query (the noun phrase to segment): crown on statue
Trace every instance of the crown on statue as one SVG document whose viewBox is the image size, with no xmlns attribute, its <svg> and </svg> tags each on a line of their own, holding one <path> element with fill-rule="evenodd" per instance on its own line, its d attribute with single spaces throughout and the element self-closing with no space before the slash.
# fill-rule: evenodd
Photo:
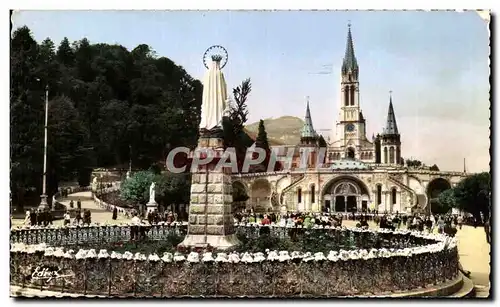
<svg viewBox="0 0 500 307">
<path fill-rule="evenodd" d="M 220 62 L 222 59 L 223 58 L 222 55 L 220 55 L 216 54 L 218 55 L 213 55 L 211 56 L 212 60 L 216 62 Z"/>
</svg>

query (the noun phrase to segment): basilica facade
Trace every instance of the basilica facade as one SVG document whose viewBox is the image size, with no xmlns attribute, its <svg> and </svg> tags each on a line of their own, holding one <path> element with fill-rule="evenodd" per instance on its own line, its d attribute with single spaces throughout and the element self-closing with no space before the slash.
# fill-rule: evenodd
<svg viewBox="0 0 500 307">
<path fill-rule="evenodd" d="M 432 171 L 427 168 L 413 169 L 404 165 L 400 135 L 397 125 L 392 96 L 388 97 L 388 108 L 386 122 L 382 131 L 368 139 L 366 135 L 365 117 L 362 112 L 359 95 L 359 67 L 355 56 L 352 34 L 349 26 L 345 55 L 342 62 L 340 87 L 341 91 L 339 114 L 335 129 L 335 138 L 330 142 L 320 142 L 320 137 L 314 128 L 308 100 L 306 107 L 306 114 L 300 144 L 293 146 L 282 146 L 277 152 L 286 157 L 288 150 L 293 150 L 292 169 L 280 172 L 243 174 L 233 175 L 233 188 L 244 188 L 249 197 L 245 208 L 259 212 L 298 211 L 359 212 L 374 211 L 393 213 L 430 212 L 430 202 L 442 191 L 455 185 L 466 176 L 465 172 L 448 172 Z M 299 153 L 308 151 L 307 167 L 298 169 L 304 156 Z M 327 154 L 321 154 L 322 149 Z"/>
</svg>

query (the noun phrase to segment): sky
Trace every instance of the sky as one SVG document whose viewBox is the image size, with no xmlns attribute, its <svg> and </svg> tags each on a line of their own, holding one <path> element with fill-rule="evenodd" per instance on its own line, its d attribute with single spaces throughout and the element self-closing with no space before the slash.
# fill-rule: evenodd
<svg viewBox="0 0 500 307">
<path fill-rule="evenodd" d="M 149 44 L 159 56 L 168 57 L 194 77 L 201 80 L 206 70 L 202 60 L 205 50 L 212 45 L 223 45 L 229 53 L 228 63 L 223 70 L 229 88 L 237 87 L 245 78 L 251 78 L 253 89 L 248 101 L 249 122 L 289 115 L 303 118 L 305 114 L 306 96 L 310 96 L 310 106 L 314 127 L 325 135 L 333 137 L 340 106 L 340 69 L 346 46 L 347 25 L 350 21 L 356 56 L 360 73 L 360 105 L 367 122 L 367 138 L 382 131 L 387 115 L 390 91 L 392 91 L 394 109 L 402 142 L 402 156 L 421 160 L 428 165 L 437 164 L 441 170 L 463 171 L 464 157 L 468 172 L 489 171 L 490 156 L 489 45 L 488 24 L 474 12 L 374 11 L 188 11 L 19 11 L 12 16 L 13 29 L 25 25 L 30 28 L 36 40 L 40 42 L 49 36 L 57 45 L 65 36 L 72 42 L 87 37 L 91 43 L 121 44 L 130 50 L 140 44 Z"/>
</svg>

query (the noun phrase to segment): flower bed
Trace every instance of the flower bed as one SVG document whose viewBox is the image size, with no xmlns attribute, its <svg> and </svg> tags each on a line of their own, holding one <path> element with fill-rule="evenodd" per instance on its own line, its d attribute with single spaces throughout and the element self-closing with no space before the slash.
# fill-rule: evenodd
<svg viewBox="0 0 500 307">
<path fill-rule="evenodd" d="M 266 253 L 201 254 L 192 252 L 188 255 L 166 253 L 162 255 L 150 255 L 101 251 L 85 250 L 75 251 L 41 245 L 14 244 L 11 249 L 11 283 L 15 285 L 60 291 L 87 294 L 102 294 L 110 296 L 147 296 L 168 297 L 191 296 L 221 296 L 232 297 L 249 296 L 264 297 L 275 296 L 279 297 L 302 296 L 327 297 L 391 293 L 426 287 L 445 282 L 456 277 L 458 273 L 458 263 L 456 241 L 448 240 L 426 246 L 397 250 L 379 249 L 320 253 L 294 253 L 270 251 Z M 47 268 L 57 268 L 64 277 L 47 280 L 36 280 L 31 275 L 37 266 Z"/>
<path fill-rule="evenodd" d="M 101 294 L 111 296 L 138 296 L 177 297 L 181 296 L 264 297 L 280 297 L 301 296 L 328 297 L 362 295 L 377 295 L 412 290 L 443 283 L 458 276 L 458 253 L 455 239 L 440 235 L 433 235 L 404 231 L 390 231 L 355 229 L 328 228 L 307 230 L 320 234 L 328 233 L 332 239 L 337 236 L 376 243 L 376 238 L 398 243 L 395 248 L 374 248 L 365 244 L 366 248 L 323 252 L 277 251 L 214 253 L 179 253 L 147 254 L 101 250 L 95 249 L 74 251 L 68 248 L 79 246 L 68 244 L 67 248 L 49 246 L 44 243 L 37 245 L 11 244 L 11 284 L 22 286 L 86 294 Z M 32 274 L 37 266 L 47 268 L 57 268 L 65 277 L 42 280 L 32 279 Z M 238 231 L 251 238 L 259 235 L 262 227 L 238 226 Z M 186 226 L 159 225 L 150 227 L 157 233 L 167 234 Z M 287 235 L 290 229 L 272 226 L 269 231 L 276 236 Z M 85 227 L 85 232 L 100 227 Z M 117 227 L 120 231 L 127 230 L 128 226 Z M 102 226 L 106 229 L 116 227 Z"/>
</svg>

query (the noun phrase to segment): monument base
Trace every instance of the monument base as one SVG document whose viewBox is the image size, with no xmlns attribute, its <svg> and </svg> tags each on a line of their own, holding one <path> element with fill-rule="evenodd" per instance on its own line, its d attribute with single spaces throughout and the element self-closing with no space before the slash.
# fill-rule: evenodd
<svg viewBox="0 0 500 307">
<path fill-rule="evenodd" d="M 147 213 L 152 212 L 153 212 L 158 209 L 158 205 L 155 201 L 151 202 L 151 201 L 146 204 L 146 211 Z"/>
<path fill-rule="evenodd" d="M 190 247 L 205 247 L 209 246 L 217 248 L 219 250 L 225 250 L 240 244 L 240 242 L 237 238 L 235 233 L 230 235 L 187 235 L 182 243 L 178 244 L 181 246 Z"/>
</svg>

